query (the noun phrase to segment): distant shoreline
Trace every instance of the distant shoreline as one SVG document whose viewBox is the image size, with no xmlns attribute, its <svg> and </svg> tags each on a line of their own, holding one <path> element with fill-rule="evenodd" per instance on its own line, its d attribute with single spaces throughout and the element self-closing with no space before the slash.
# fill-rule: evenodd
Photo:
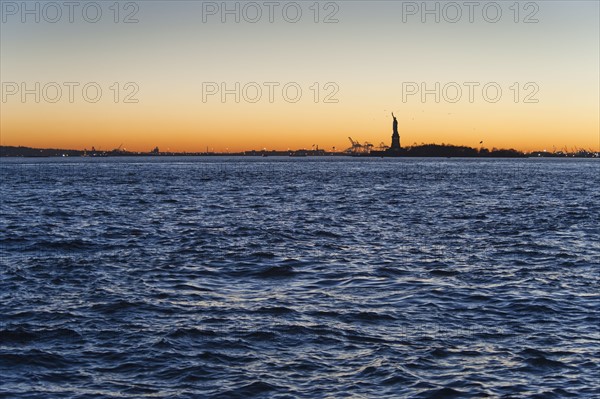
<svg viewBox="0 0 600 399">
<path fill-rule="evenodd" d="M 298 150 L 278 151 L 256 150 L 232 153 L 204 152 L 162 152 L 157 149 L 149 152 L 138 152 L 126 151 L 118 149 L 109 151 L 93 150 L 45 149 L 17 146 L 0 146 L 0 158 L 48 158 L 71 157 L 90 157 L 94 158 L 111 157 L 196 157 L 200 156 L 219 157 L 317 157 L 332 156 L 360 158 L 543 158 L 600 158 L 600 153 L 583 150 L 572 153 L 537 151 L 529 153 L 525 153 L 511 149 L 475 149 L 470 147 L 447 145 L 428 144 L 413 147 L 403 148 L 400 153 L 391 154 L 384 151 L 374 151 L 367 153 L 330 152 L 323 150 L 308 150 L 302 149 Z"/>
</svg>

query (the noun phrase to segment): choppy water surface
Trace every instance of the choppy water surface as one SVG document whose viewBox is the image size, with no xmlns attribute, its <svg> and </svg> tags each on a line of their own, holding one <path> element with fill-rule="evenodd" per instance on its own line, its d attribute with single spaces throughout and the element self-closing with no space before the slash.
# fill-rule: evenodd
<svg viewBox="0 0 600 399">
<path fill-rule="evenodd" d="M 436 160 L 344 159 L 109 158 L 98 159 L 1 160 L 0 279 L 0 396 L 9 398 L 270 397 L 418 397 L 593 398 L 600 394 L 600 360 L 600 167 L 598 160 Z"/>
</svg>

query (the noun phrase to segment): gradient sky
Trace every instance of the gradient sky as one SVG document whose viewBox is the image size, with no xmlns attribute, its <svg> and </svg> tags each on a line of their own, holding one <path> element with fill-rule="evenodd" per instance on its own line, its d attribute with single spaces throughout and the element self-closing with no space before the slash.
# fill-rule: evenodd
<svg viewBox="0 0 600 399">
<path fill-rule="evenodd" d="M 158 145 L 163 150 L 181 151 L 310 148 L 314 143 L 325 149 L 349 147 L 348 135 L 361 142 L 390 143 L 392 111 L 398 116 L 402 145 L 436 142 L 478 146 L 482 139 L 487 147 L 516 148 L 522 150 L 578 148 L 600 149 L 599 1 L 540 1 L 535 23 L 514 23 L 513 1 L 499 1 L 503 15 L 499 23 L 486 22 L 481 12 L 485 2 L 475 9 L 474 22 L 470 24 L 466 6 L 460 22 L 434 21 L 433 15 L 423 24 L 421 14 L 402 16 L 408 1 L 338 1 L 337 23 L 314 23 L 313 1 L 298 1 L 304 14 L 298 23 L 287 23 L 282 15 L 283 2 L 277 7 L 271 24 L 262 1 L 263 18 L 257 23 L 235 22 L 232 15 L 222 24 L 220 15 L 203 17 L 203 1 L 138 1 L 137 24 L 113 23 L 112 1 L 101 3 L 103 16 L 95 25 L 83 20 L 81 8 L 75 10 L 73 24 L 65 13 L 58 23 L 34 22 L 32 15 L 22 24 L 21 14 L 8 14 L 4 0 L 0 40 L 0 77 L 5 90 L 11 82 L 43 85 L 50 82 L 97 82 L 104 91 L 99 103 L 87 103 L 77 88 L 71 104 L 65 87 L 61 101 L 36 103 L 30 94 L 23 104 L 19 95 L 7 96 L 1 104 L 1 144 L 39 147 L 112 149 L 123 143 L 126 149 L 147 151 Z M 234 101 L 233 94 L 223 103 L 217 94 L 204 103 L 202 92 L 204 82 L 226 83 L 232 89 L 236 82 L 279 82 L 272 104 L 265 86 L 261 102 Z M 434 96 L 412 96 L 403 102 L 403 86 L 407 82 L 424 83 L 430 88 L 452 82 L 480 82 L 472 104 L 465 86 L 461 102 L 434 101 Z M 129 81 L 138 85 L 137 104 L 115 103 L 110 88 L 117 81 L 122 88 Z M 295 81 L 304 92 L 297 104 L 284 101 L 280 86 Z M 480 86 L 494 81 L 504 90 L 498 103 L 485 102 Z M 337 84 L 336 103 L 324 103 L 325 83 Z M 538 86 L 537 103 L 523 103 L 529 81 Z M 316 104 L 310 86 L 319 82 L 322 96 Z M 519 102 L 515 103 L 511 88 L 516 81 L 521 89 Z M 523 9 L 527 2 L 519 2 L 522 21 L 534 8 Z M 320 2 L 321 19 L 334 8 L 323 9 L 327 2 Z M 121 19 L 133 9 L 121 10 Z"/>
</svg>

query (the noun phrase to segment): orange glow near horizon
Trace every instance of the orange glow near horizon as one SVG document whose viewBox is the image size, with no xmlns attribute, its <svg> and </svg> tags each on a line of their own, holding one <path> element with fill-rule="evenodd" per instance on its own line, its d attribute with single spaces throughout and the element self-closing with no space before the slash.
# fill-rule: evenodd
<svg viewBox="0 0 600 399">
<path fill-rule="evenodd" d="M 53 104 L 4 104 L 2 108 L 1 133 L 1 144 L 7 146 L 25 146 L 37 148 L 92 149 L 112 150 L 122 144 L 127 150 L 146 152 L 157 146 L 163 151 L 192 152 L 214 151 L 219 152 L 238 152 L 250 150 L 263 150 L 310 149 L 314 145 L 329 151 L 335 147 L 337 152 L 349 147 L 348 136 L 360 142 L 369 142 L 377 146 L 381 143 L 390 144 L 392 131 L 390 111 L 381 109 L 377 112 L 361 114 L 361 108 L 349 109 L 340 104 L 312 104 L 302 107 L 294 107 L 289 104 L 264 106 L 236 104 L 232 106 L 220 104 L 211 108 L 210 112 L 196 113 L 180 109 L 171 110 L 149 107 L 138 104 L 111 104 L 107 106 L 96 104 L 86 104 L 74 115 L 68 106 Z M 504 112 L 495 113 L 483 110 L 472 116 L 468 107 L 427 107 L 420 105 L 407 110 L 394 110 L 400 125 L 402 147 L 425 143 L 461 145 L 478 148 L 481 140 L 486 148 L 512 148 L 523 151 L 582 148 L 597 151 L 599 144 L 599 124 L 588 110 L 564 110 L 561 114 L 533 103 L 529 112 L 518 113 L 508 105 Z M 577 125 L 569 123 L 563 118 L 566 113 L 570 114 L 568 120 L 579 121 Z M 483 107 L 493 108 L 490 103 Z"/>
</svg>

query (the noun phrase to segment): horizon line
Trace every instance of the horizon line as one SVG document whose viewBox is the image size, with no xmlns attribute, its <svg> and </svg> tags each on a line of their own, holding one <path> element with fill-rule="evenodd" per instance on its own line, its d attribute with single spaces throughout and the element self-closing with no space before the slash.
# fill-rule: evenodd
<svg viewBox="0 0 600 399">
<path fill-rule="evenodd" d="M 35 151 L 54 151 L 59 152 L 103 154 L 138 155 L 241 155 L 255 154 L 284 153 L 290 154 L 299 153 L 326 155 L 347 155 L 351 156 L 362 155 L 367 155 L 371 152 L 352 152 L 350 148 L 342 150 L 337 150 L 332 146 L 333 151 L 321 148 L 317 145 L 313 145 L 311 149 L 305 148 L 269 149 L 265 148 L 259 149 L 248 149 L 236 151 L 216 151 L 207 147 L 205 151 L 173 150 L 161 151 L 157 145 L 151 150 L 139 151 L 141 150 L 127 150 L 123 145 L 109 150 L 96 149 L 93 145 L 91 149 L 86 148 L 80 149 L 76 148 L 42 147 L 34 147 L 23 145 L 0 145 L 0 149 L 8 148 Z M 493 147 L 490 149 L 483 146 L 475 147 L 445 143 L 423 143 L 419 144 L 401 147 L 404 150 L 417 149 L 427 147 L 466 149 L 477 151 L 478 153 L 503 152 L 513 152 L 525 155 L 530 154 L 551 154 L 568 156 L 571 155 L 584 154 L 600 156 L 600 150 L 587 149 L 575 146 L 569 151 L 557 150 L 555 146 L 551 152 L 546 149 L 540 150 L 525 151 L 512 148 L 501 148 Z M 384 150 L 390 147 L 372 147 Z M 375 154 L 380 150 L 374 150 Z M 564 149 L 568 150 L 565 145 Z M 5 157 L 1 153 L 0 156 Z"/>
</svg>

